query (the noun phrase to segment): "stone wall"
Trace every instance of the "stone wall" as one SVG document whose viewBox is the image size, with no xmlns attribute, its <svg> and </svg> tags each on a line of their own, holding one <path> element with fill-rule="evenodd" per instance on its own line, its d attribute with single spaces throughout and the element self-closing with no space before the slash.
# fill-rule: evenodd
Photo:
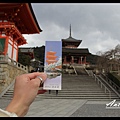
<svg viewBox="0 0 120 120">
<path fill-rule="evenodd" d="M 16 76 L 26 73 L 28 73 L 28 68 L 22 65 L 21 64 L 14 61 L 9 61 L 9 62 L 4 60 L 2 61 L 0 61 L 0 93 L 1 93 L 14 81 Z"/>
</svg>

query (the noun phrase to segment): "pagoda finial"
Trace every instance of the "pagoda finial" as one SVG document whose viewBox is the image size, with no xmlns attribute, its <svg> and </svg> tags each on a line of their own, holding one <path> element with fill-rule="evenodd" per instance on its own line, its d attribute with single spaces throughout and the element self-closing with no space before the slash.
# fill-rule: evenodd
<svg viewBox="0 0 120 120">
<path fill-rule="evenodd" d="M 70 38 L 71 36 L 71 23 L 70 25 Z"/>
</svg>

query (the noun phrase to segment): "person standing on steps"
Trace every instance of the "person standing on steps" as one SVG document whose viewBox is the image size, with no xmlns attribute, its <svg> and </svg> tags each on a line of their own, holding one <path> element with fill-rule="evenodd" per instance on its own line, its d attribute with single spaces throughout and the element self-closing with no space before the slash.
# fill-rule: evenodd
<svg viewBox="0 0 120 120">
<path fill-rule="evenodd" d="M 58 95 L 58 90 L 56 90 L 56 95 Z M 49 94 L 51 94 L 51 90 L 49 90 Z"/>
<path fill-rule="evenodd" d="M 58 90 L 56 90 L 56 95 L 58 95 Z"/>
</svg>

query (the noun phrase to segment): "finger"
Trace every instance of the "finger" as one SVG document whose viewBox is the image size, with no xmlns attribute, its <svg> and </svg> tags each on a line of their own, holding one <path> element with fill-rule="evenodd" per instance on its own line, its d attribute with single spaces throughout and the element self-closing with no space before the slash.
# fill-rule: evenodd
<svg viewBox="0 0 120 120">
<path fill-rule="evenodd" d="M 39 76 L 44 80 L 48 79 L 47 78 L 47 74 L 43 72 L 36 72 L 32 73 L 28 73 L 27 75 L 30 79 L 34 79 L 38 76 Z"/>
<path fill-rule="evenodd" d="M 30 80 L 33 81 L 37 81 L 35 82 L 39 83 L 39 87 L 42 87 L 43 84 L 46 79 L 45 80 L 44 76 L 40 75 L 38 76 L 34 79 Z"/>
<path fill-rule="evenodd" d="M 39 74 L 36 78 L 43 82 L 47 79 L 47 74 L 46 73 L 44 74 Z"/>
<path fill-rule="evenodd" d="M 34 79 L 38 79 L 37 80 L 39 79 L 39 86 L 40 88 L 43 84 L 45 80 L 42 79 L 42 77 L 38 76 Z"/>
</svg>

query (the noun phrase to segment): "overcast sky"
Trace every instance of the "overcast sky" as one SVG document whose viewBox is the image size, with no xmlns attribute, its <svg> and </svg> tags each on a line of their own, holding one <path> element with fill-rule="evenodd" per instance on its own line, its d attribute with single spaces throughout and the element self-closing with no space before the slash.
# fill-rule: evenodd
<svg viewBox="0 0 120 120">
<path fill-rule="evenodd" d="M 120 44 L 120 3 L 70 3 L 31 3 L 35 15 L 40 27 L 43 31 L 39 34 L 34 34 L 24 35 L 28 43 L 28 44 L 20 46 L 23 47 L 36 47 L 36 46 L 40 47 L 43 45 L 45 45 L 45 41 L 60 41 L 61 39 L 65 39 L 69 37 L 70 31 L 70 23 L 71 25 L 71 36 L 76 39 L 82 40 L 82 42 L 79 46 L 79 48 L 88 48 L 90 53 L 95 54 L 100 51 L 103 52 L 113 49 L 119 44 Z"/>
</svg>

